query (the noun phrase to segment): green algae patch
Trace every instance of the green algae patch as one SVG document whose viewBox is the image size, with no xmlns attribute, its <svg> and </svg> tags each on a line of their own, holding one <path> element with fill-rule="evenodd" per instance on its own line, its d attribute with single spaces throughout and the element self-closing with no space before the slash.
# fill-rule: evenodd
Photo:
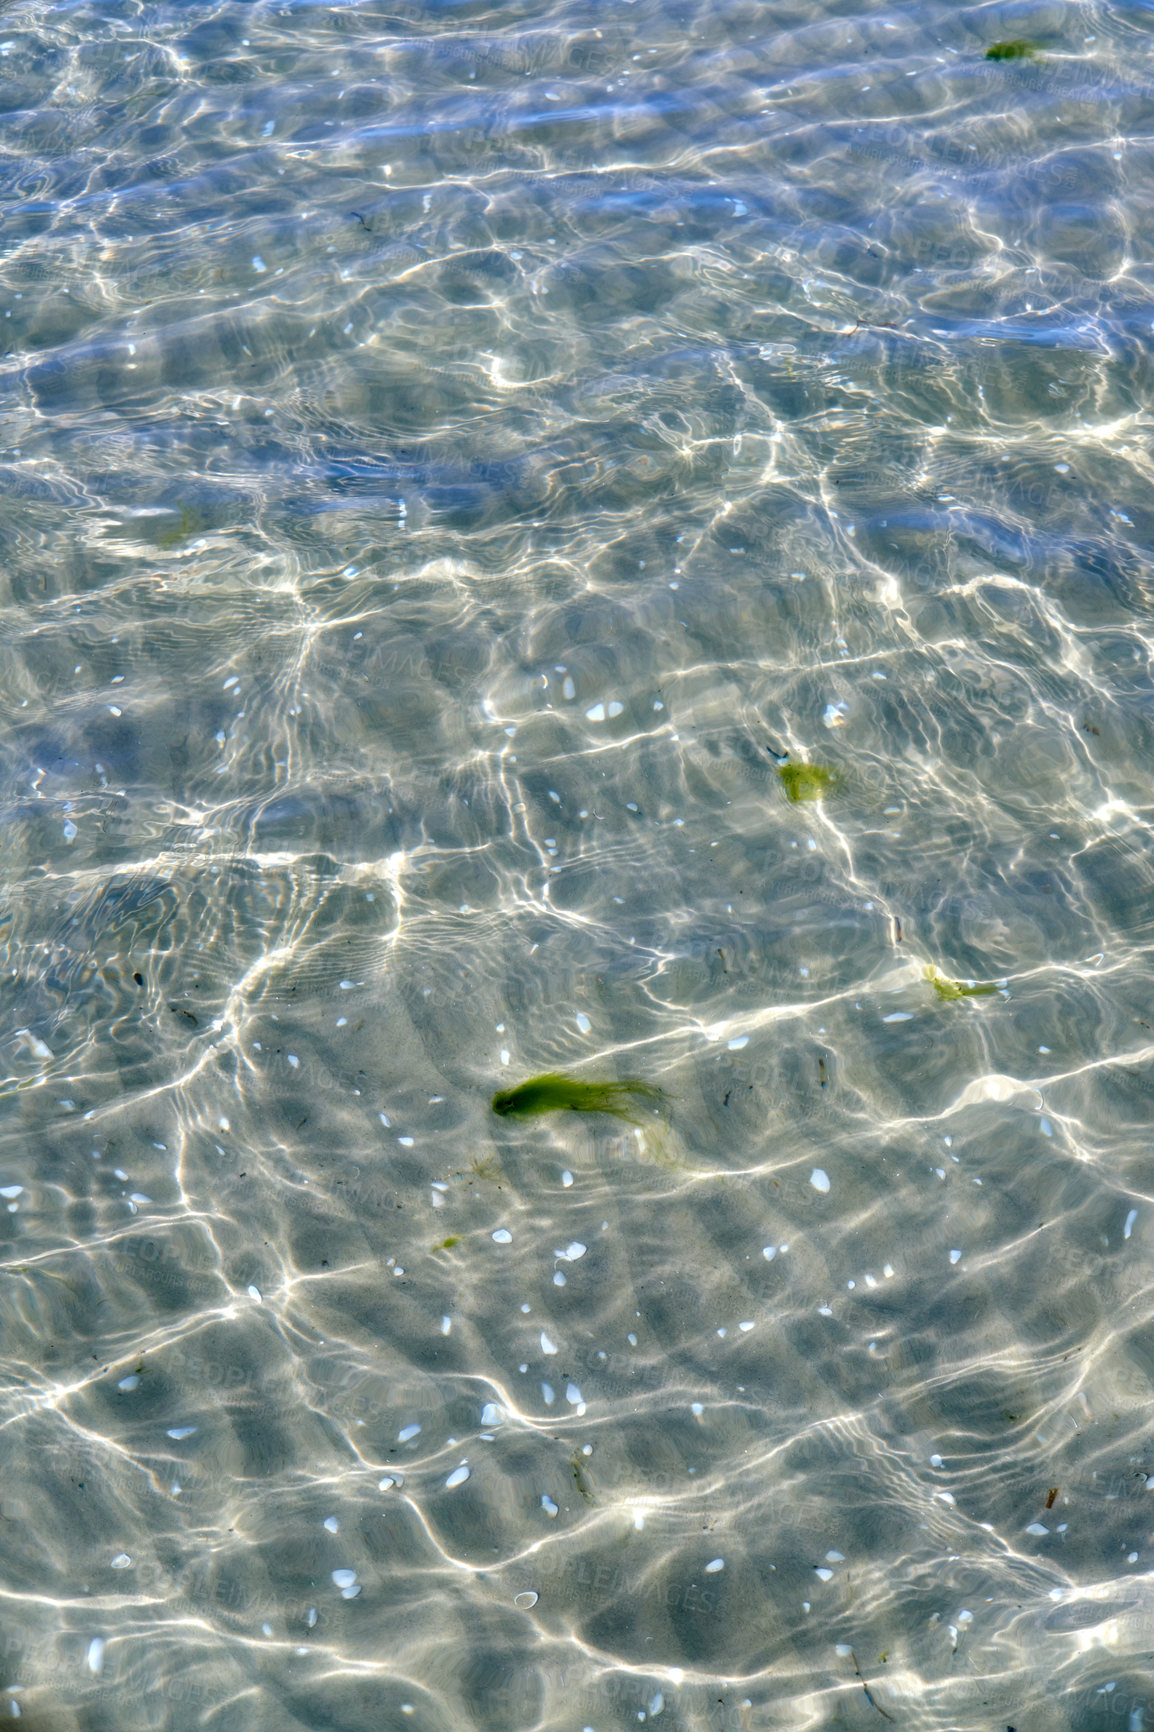
<svg viewBox="0 0 1154 1732">
<path fill-rule="evenodd" d="M 788 799 L 794 803 L 817 800 L 827 793 L 835 792 L 841 785 L 842 780 L 837 771 L 822 765 L 789 762 L 778 766 L 778 775 Z"/>
<path fill-rule="evenodd" d="M 1035 58 L 1037 52 L 1035 44 L 1025 39 L 1015 39 L 992 44 L 987 50 L 985 60 L 1000 62 Z"/>
<path fill-rule="evenodd" d="M 624 1079 L 612 1081 L 582 1081 L 557 1073 L 547 1073 L 527 1080 L 514 1088 L 496 1093 L 492 1099 L 492 1109 L 498 1116 L 525 1119 L 559 1111 L 608 1114 L 635 1124 L 645 1122 L 639 1115 L 641 1102 L 663 1105 L 666 1097 L 661 1089 L 637 1079 Z"/>
<path fill-rule="evenodd" d="M 581 1456 L 578 1452 L 574 1452 L 570 1459 L 575 1485 L 582 1498 L 590 1502 L 596 1501 L 594 1493 L 583 1470 L 583 1464 Z"/>
<path fill-rule="evenodd" d="M 925 970 L 925 977 L 942 1001 L 952 1002 L 968 997 L 994 995 L 1002 991 L 1002 987 L 997 983 L 968 983 L 949 979 L 933 968 Z"/>
<path fill-rule="evenodd" d="M 169 550 L 178 546 L 191 535 L 198 532 L 203 526 L 200 514 L 190 508 L 182 501 L 177 501 L 180 517 L 179 527 L 173 526 L 162 532 L 157 540 L 157 546 L 163 550 Z"/>
<path fill-rule="evenodd" d="M 461 1236 L 457 1235 L 451 1235 L 431 1248 L 434 1255 L 442 1252 L 446 1252 L 452 1249 L 461 1243 Z"/>
</svg>

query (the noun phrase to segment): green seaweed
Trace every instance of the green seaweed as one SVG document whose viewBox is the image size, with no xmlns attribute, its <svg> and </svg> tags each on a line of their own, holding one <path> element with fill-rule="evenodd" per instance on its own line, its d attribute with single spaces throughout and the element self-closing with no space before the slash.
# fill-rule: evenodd
<svg viewBox="0 0 1154 1732">
<path fill-rule="evenodd" d="M 482 1155 L 474 1155 L 470 1162 L 467 1170 L 474 1178 L 496 1183 L 501 1188 L 499 1181 L 502 1175 L 502 1171 L 499 1159 L 495 1154 Z"/>
<path fill-rule="evenodd" d="M 595 1500 L 595 1495 L 589 1485 L 583 1470 L 581 1455 L 575 1451 L 570 1459 L 574 1480 L 578 1491 L 584 1500 L 591 1502 Z"/>
<path fill-rule="evenodd" d="M 989 61 L 1009 61 L 1036 57 L 1036 45 L 1025 39 L 1013 39 L 992 44 L 986 51 L 985 59 Z"/>
<path fill-rule="evenodd" d="M 158 538 L 157 545 L 161 550 L 168 550 L 176 547 L 189 536 L 198 531 L 201 525 L 200 514 L 186 505 L 182 500 L 177 500 L 180 516 L 179 527 L 173 527 L 162 532 Z"/>
<path fill-rule="evenodd" d="M 834 791 L 841 785 L 841 778 L 837 771 L 822 765 L 789 762 L 778 766 L 778 775 L 788 799 L 794 803 L 819 799 L 825 793 Z"/>
<path fill-rule="evenodd" d="M 450 1250 L 462 1242 L 460 1235 L 450 1235 L 441 1242 L 432 1247 L 433 1254 Z"/>
<path fill-rule="evenodd" d="M 997 983 L 966 983 L 949 979 L 933 968 L 928 968 L 925 972 L 925 977 L 942 1001 L 954 1001 L 973 996 L 981 996 L 997 994 L 1001 989 Z"/>
<path fill-rule="evenodd" d="M 497 1092 L 492 1099 L 492 1109 L 499 1117 L 528 1118 L 556 1111 L 570 1111 L 608 1114 L 635 1124 L 644 1122 L 638 1115 L 640 1101 L 664 1102 L 665 1096 L 659 1088 L 637 1079 L 624 1079 L 616 1081 L 580 1081 L 558 1073 L 548 1073 L 528 1079 L 514 1088 Z"/>
</svg>

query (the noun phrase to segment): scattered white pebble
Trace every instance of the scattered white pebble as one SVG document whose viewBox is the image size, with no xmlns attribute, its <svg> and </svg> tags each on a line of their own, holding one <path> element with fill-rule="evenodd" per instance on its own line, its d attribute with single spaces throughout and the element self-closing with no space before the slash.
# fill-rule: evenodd
<svg viewBox="0 0 1154 1732">
<path fill-rule="evenodd" d="M 252 259 L 252 267 L 258 274 L 263 273 L 267 270 L 267 266 L 259 255 L 254 255 Z"/>
<path fill-rule="evenodd" d="M 849 705 L 843 702 L 828 703 L 823 714 L 823 722 L 826 727 L 831 729 L 844 725 L 848 717 L 849 711 Z"/>
<path fill-rule="evenodd" d="M 132 1564 L 132 1560 L 129 1554 L 122 1552 L 112 1559 L 110 1567 L 119 1570 L 129 1568 Z"/>
<path fill-rule="evenodd" d="M 324 1519 L 323 1527 L 331 1533 L 336 1534 L 339 1530 L 339 1523 L 338 1518 L 333 1516 Z"/>
<path fill-rule="evenodd" d="M 889 1024 L 902 1022 L 912 1019 L 913 1013 L 905 1012 L 897 1012 L 884 1016 L 882 1019 L 883 1023 Z"/>
<path fill-rule="evenodd" d="M 585 1244 L 574 1240 L 563 1250 L 555 1250 L 555 1256 L 566 1261 L 572 1262 L 577 1260 L 586 1254 L 587 1248 Z"/>
<path fill-rule="evenodd" d="M 830 1189 L 830 1181 L 826 1172 L 820 1168 L 814 1168 L 810 1176 L 810 1182 L 814 1189 L 823 1194 L 828 1193 Z"/>
<path fill-rule="evenodd" d="M 718 1557 L 710 1561 L 705 1567 L 705 1573 L 717 1573 L 723 1570 L 725 1566 L 723 1558 Z"/>
<path fill-rule="evenodd" d="M 1040 1537 L 1048 1535 L 1049 1530 L 1045 1525 L 1036 1522 L 1028 1525 L 1025 1531 L 1031 1535 Z"/>
<path fill-rule="evenodd" d="M 396 1488 L 401 1488 L 404 1482 L 402 1474 L 394 1473 L 386 1475 L 378 1482 L 378 1489 L 383 1492 Z"/>
<path fill-rule="evenodd" d="M 586 711 L 586 719 L 597 722 L 602 722 L 605 718 L 605 706 L 601 703 L 597 703 Z"/>
<path fill-rule="evenodd" d="M 86 1662 L 89 1670 L 94 1674 L 100 1674 L 103 1665 L 104 1645 L 104 1638 L 96 1637 L 90 1641 L 87 1651 Z"/>
<path fill-rule="evenodd" d="M 547 1355 L 555 1355 L 558 1351 L 556 1346 L 543 1330 L 540 1336 L 540 1343 L 543 1353 Z"/>
<path fill-rule="evenodd" d="M 258 1303 L 263 1303 L 263 1298 L 259 1289 L 254 1285 L 250 1284 L 247 1289 L 248 1296 Z"/>
<path fill-rule="evenodd" d="M 357 1578 L 357 1572 L 349 1568 L 339 1568 L 331 1571 L 331 1578 L 335 1586 L 341 1589 L 345 1589 L 355 1585 Z"/>
<path fill-rule="evenodd" d="M 1124 1240 L 1130 1238 L 1132 1229 L 1136 1221 L 1138 1212 L 1137 1209 L 1131 1209 L 1128 1213 L 1124 1224 L 1123 1233 Z"/>
<path fill-rule="evenodd" d="M 951 1249 L 949 1253 L 949 1258 L 952 1265 L 957 1263 L 959 1261 L 962 1254 L 961 1250 L 957 1249 Z"/>
<path fill-rule="evenodd" d="M 578 1012 L 575 1018 L 576 1024 L 580 1032 L 587 1033 L 591 1030 L 591 1023 L 589 1018 L 584 1012 Z"/>
<path fill-rule="evenodd" d="M 128 1392 L 135 1389 L 140 1384 L 140 1377 L 135 1374 L 130 1374 L 118 1382 L 117 1389 Z"/>
<path fill-rule="evenodd" d="M 452 1489 L 464 1483 L 470 1478 L 470 1471 L 467 1465 L 462 1464 L 449 1475 L 445 1483 L 447 1489 Z"/>
<path fill-rule="evenodd" d="M 421 1426 L 419 1422 L 413 1422 L 401 1429 L 397 1437 L 397 1441 L 401 1443 L 406 1443 L 414 1439 L 421 1432 Z"/>
<path fill-rule="evenodd" d="M 616 700 L 612 700 L 608 703 L 607 712 L 609 717 L 614 718 L 622 713 L 624 707 L 622 703 Z"/>
<path fill-rule="evenodd" d="M 568 1170 L 563 1170 L 561 1176 L 561 1183 L 564 1188 L 569 1188 L 573 1185 L 574 1181 L 572 1173 Z"/>
<path fill-rule="evenodd" d="M 572 676 L 566 676 L 562 684 L 562 692 L 565 699 L 572 701 L 575 697 L 575 684 Z"/>
<path fill-rule="evenodd" d="M 512 1242 L 512 1234 L 507 1228 L 497 1228 L 491 1235 L 493 1241 L 500 1244 L 508 1244 Z"/>
<path fill-rule="evenodd" d="M 728 1040 L 727 1045 L 729 1050 L 739 1050 L 745 1048 L 749 1043 L 749 1035 L 744 1035 Z"/>
<path fill-rule="evenodd" d="M 166 1435 L 175 1440 L 179 1441 L 191 1436 L 196 1432 L 197 1426 L 183 1426 L 168 1429 Z"/>
<path fill-rule="evenodd" d="M 555 1517 L 558 1513 L 558 1506 L 548 1494 L 543 1494 L 541 1500 L 542 1507 L 550 1517 Z"/>
<path fill-rule="evenodd" d="M 523 1590 L 514 1596 L 514 1604 L 518 1609 L 527 1610 L 537 1604 L 539 1596 L 534 1590 Z"/>
</svg>

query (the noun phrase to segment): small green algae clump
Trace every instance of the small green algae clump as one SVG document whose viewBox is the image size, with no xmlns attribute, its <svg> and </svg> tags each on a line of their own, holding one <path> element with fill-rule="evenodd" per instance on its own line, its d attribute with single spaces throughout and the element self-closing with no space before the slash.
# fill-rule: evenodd
<svg viewBox="0 0 1154 1732">
<path fill-rule="evenodd" d="M 578 1491 L 584 1499 L 591 1502 L 595 1501 L 595 1496 L 583 1471 L 583 1466 L 580 1454 L 575 1452 L 570 1459 L 574 1480 Z"/>
<path fill-rule="evenodd" d="M 637 1102 L 664 1103 L 665 1096 L 659 1088 L 636 1079 L 623 1079 L 618 1081 L 584 1082 L 556 1073 L 548 1073 L 530 1079 L 514 1088 L 496 1093 L 492 1100 L 492 1110 L 501 1117 L 528 1118 L 552 1112 L 563 1111 L 606 1113 L 639 1125 Z"/>
<path fill-rule="evenodd" d="M 998 994 L 1002 989 L 997 983 L 969 984 L 949 979 L 930 967 L 926 972 L 926 978 L 942 1001 L 955 1001 L 966 997 Z"/>
<path fill-rule="evenodd" d="M 788 799 L 794 803 L 819 799 L 825 793 L 835 791 L 840 785 L 841 778 L 835 770 L 821 765 L 796 763 L 791 762 L 778 766 L 778 774 Z"/>
<path fill-rule="evenodd" d="M 1026 39 L 1014 39 L 993 44 L 986 50 L 985 59 L 989 61 L 1010 61 L 1035 57 L 1036 51 L 1035 45 Z"/>
</svg>

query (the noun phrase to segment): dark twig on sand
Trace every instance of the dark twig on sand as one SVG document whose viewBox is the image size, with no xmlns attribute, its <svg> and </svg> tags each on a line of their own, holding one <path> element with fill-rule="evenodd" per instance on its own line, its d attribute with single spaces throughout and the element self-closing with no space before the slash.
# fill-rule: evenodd
<svg viewBox="0 0 1154 1732">
<path fill-rule="evenodd" d="M 893 1718 L 876 1700 L 872 1694 L 857 1661 L 855 1654 L 851 1648 L 850 1655 L 857 1675 L 862 1684 L 863 1690 L 868 1701 L 881 1715 L 889 1721 L 893 1722 Z"/>
</svg>

